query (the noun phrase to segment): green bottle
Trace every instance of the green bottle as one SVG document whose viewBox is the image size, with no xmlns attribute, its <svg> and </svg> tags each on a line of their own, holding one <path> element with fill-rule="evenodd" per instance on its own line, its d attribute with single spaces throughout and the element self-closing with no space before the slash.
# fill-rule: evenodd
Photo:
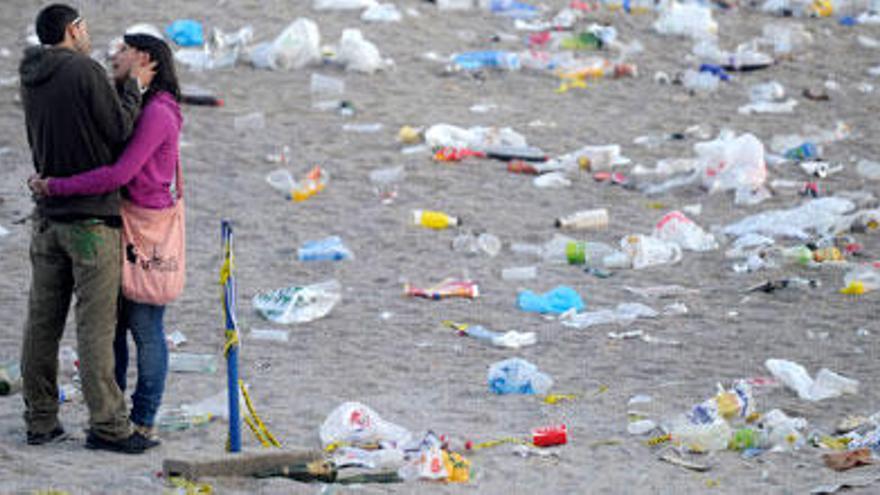
<svg viewBox="0 0 880 495">
<path fill-rule="evenodd" d="M 591 32 L 583 32 L 581 34 L 563 39 L 560 45 L 561 49 L 574 50 L 597 50 L 602 48 L 603 42 L 598 36 Z"/>
</svg>

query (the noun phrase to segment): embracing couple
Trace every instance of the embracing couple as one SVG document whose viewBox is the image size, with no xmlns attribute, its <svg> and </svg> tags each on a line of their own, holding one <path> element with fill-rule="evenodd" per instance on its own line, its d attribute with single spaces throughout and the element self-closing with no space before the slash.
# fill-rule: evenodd
<svg viewBox="0 0 880 495">
<path fill-rule="evenodd" d="M 21 92 L 28 138 L 36 173 L 27 181 L 36 201 L 30 247 L 32 275 L 21 361 L 28 445 L 40 445 L 66 437 L 59 419 L 58 351 L 71 301 L 75 297 L 75 317 L 82 392 L 90 414 L 86 443 L 88 448 L 135 454 L 159 445 L 154 424 L 164 389 L 169 356 L 162 322 L 166 305 L 182 291 L 184 274 L 182 181 L 179 163 L 180 91 L 171 51 L 164 41 L 148 34 L 127 34 L 112 57 L 113 85 L 100 65 L 90 58 L 91 43 L 85 19 L 71 6 L 56 3 L 41 10 L 36 19 L 36 31 L 42 46 L 27 48 L 20 66 Z M 128 363 L 127 333 L 132 333 L 137 353 L 137 380 L 129 416 L 124 396 Z"/>
</svg>

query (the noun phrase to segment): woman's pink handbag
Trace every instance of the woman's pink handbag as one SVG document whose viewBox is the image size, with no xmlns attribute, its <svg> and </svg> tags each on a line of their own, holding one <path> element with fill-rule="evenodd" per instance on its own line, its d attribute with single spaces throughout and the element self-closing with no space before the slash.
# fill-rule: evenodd
<svg viewBox="0 0 880 495">
<path fill-rule="evenodd" d="M 123 255 L 122 278 L 122 289 L 125 297 L 136 302 L 158 305 L 168 304 L 181 294 L 185 283 L 185 224 L 182 171 L 178 161 L 176 176 L 177 195 L 173 206 L 162 209 L 152 209 L 140 207 L 124 199 L 121 207 Z"/>
</svg>

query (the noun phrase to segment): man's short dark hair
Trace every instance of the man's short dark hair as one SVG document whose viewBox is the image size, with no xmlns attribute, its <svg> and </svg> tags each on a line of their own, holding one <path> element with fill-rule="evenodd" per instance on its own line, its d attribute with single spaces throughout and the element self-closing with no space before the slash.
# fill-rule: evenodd
<svg viewBox="0 0 880 495">
<path fill-rule="evenodd" d="M 41 43 L 45 45 L 55 45 L 63 41 L 65 36 L 65 32 L 68 25 L 79 17 L 78 11 L 72 7 L 64 4 L 52 4 L 41 10 L 36 19 L 36 33 Z"/>
</svg>

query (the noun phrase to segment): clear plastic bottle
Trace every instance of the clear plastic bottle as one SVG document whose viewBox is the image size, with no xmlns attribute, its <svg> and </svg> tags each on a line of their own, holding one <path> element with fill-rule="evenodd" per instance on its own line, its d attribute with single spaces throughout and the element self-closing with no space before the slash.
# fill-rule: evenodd
<svg viewBox="0 0 880 495">
<path fill-rule="evenodd" d="M 336 236 L 331 236 L 324 239 L 311 241 L 307 241 L 298 251 L 298 259 L 301 261 L 336 261 L 353 259 L 353 254 L 343 243 L 340 237 Z"/>
<path fill-rule="evenodd" d="M 510 52 L 500 51 L 474 51 L 457 54 L 453 58 L 453 63 L 458 67 L 464 70 L 477 70 L 491 68 L 509 70 L 519 70 L 521 67 L 521 62 L 518 54 Z"/>
<path fill-rule="evenodd" d="M 607 227 L 609 220 L 608 210 L 604 208 L 598 208 L 600 209 L 583 210 L 556 219 L 555 226 L 559 228 L 576 230 L 587 229 L 597 229 Z"/>
<path fill-rule="evenodd" d="M 156 423 L 157 427 L 161 430 L 170 431 L 177 431 L 184 430 L 203 425 L 209 423 L 214 417 L 212 414 L 205 412 L 200 413 L 184 407 L 180 408 L 168 408 L 162 407 L 157 414 Z"/>
<path fill-rule="evenodd" d="M 563 263 L 601 267 L 605 266 L 605 258 L 612 255 L 617 251 L 614 248 L 607 244 L 599 242 L 579 241 L 560 235 L 556 235 L 543 246 L 542 256 L 545 261 L 553 263 Z"/>
<path fill-rule="evenodd" d="M 871 264 L 857 266 L 844 275 L 844 289 L 841 291 L 846 294 L 857 295 L 880 289 L 880 268 Z"/>
<path fill-rule="evenodd" d="M 533 266 L 511 267 L 502 269 L 501 274 L 502 279 L 510 281 L 527 280 L 535 279 L 537 276 L 537 267 Z"/>
<path fill-rule="evenodd" d="M 71 402 L 77 399 L 81 394 L 80 390 L 73 384 L 70 383 L 59 386 L 58 391 L 58 397 L 59 403 Z"/>
<path fill-rule="evenodd" d="M 218 367 L 216 355 L 210 354 L 206 354 L 184 353 L 178 352 L 176 353 L 169 353 L 169 371 L 176 372 L 213 373 L 217 371 Z"/>
</svg>

